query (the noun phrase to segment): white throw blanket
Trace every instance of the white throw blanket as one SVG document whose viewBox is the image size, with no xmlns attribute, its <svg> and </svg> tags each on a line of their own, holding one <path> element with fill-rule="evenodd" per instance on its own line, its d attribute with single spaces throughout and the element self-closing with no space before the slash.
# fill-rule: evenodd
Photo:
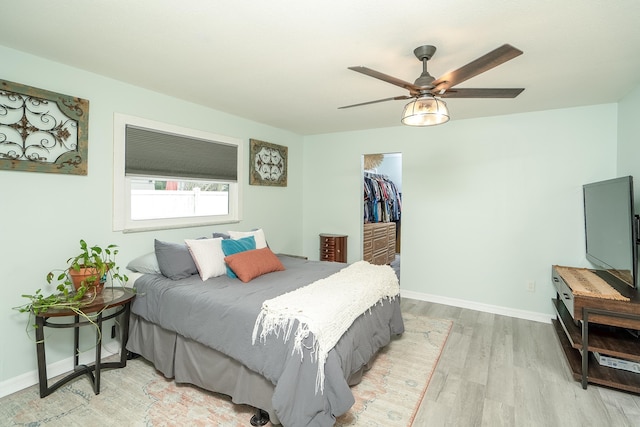
<svg viewBox="0 0 640 427">
<path fill-rule="evenodd" d="M 393 269 L 387 265 L 373 265 L 365 261 L 359 261 L 330 276 L 303 287 L 264 302 L 255 323 L 253 333 L 253 345 L 258 337 L 264 343 L 268 335 L 273 334 L 277 337 L 281 335 L 286 343 L 290 338 L 297 319 L 298 322 L 294 337 L 293 352 L 299 352 L 303 359 L 303 342 L 311 333 L 313 338 L 313 347 L 311 351 L 312 361 L 318 360 L 318 371 L 316 382 L 316 391 L 324 392 L 324 366 L 328 353 L 351 325 L 356 318 L 384 299 L 393 300 L 399 293 L 399 282 Z"/>
</svg>

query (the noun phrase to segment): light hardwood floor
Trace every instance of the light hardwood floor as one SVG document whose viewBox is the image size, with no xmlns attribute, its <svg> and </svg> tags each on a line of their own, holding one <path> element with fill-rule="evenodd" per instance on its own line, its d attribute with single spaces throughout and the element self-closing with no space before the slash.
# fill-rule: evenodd
<svg viewBox="0 0 640 427">
<path fill-rule="evenodd" d="M 570 375 L 567 364 L 551 324 L 536 322 L 405 298 L 401 301 L 403 311 L 438 318 L 451 319 L 454 325 L 415 421 L 412 427 L 454 426 L 458 427 L 477 426 L 493 427 L 500 426 L 548 426 L 553 427 L 616 426 L 640 426 L 640 396 L 591 385 L 585 390 Z"/>
</svg>

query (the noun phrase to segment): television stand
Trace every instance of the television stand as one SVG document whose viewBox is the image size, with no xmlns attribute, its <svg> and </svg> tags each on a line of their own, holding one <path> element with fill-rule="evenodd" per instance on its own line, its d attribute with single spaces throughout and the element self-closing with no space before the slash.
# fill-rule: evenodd
<svg viewBox="0 0 640 427">
<path fill-rule="evenodd" d="M 593 353 L 627 360 L 640 363 L 640 340 L 625 329 L 640 329 L 640 296 L 636 290 L 614 280 L 605 279 L 609 285 L 631 300 L 623 301 L 575 295 L 554 266 L 551 275 L 558 295 L 552 300 L 557 316 L 552 322 L 574 378 L 586 389 L 589 383 L 610 387 L 633 393 L 640 394 L 640 373 L 600 365 Z"/>
</svg>

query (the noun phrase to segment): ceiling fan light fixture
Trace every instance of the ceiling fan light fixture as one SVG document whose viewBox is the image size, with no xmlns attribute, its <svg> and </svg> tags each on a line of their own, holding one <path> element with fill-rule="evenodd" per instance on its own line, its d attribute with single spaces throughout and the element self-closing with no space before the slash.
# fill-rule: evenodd
<svg viewBox="0 0 640 427">
<path fill-rule="evenodd" d="M 409 126 L 431 126 L 446 123 L 450 118 L 448 109 L 445 102 L 441 99 L 428 95 L 422 95 L 408 103 L 404 108 L 402 119 L 402 123 Z"/>
</svg>

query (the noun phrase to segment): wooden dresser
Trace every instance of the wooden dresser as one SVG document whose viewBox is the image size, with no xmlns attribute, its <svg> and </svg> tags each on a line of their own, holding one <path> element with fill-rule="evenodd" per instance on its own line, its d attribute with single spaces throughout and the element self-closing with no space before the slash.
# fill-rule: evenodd
<svg viewBox="0 0 640 427">
<path fill-rule="evenodd" d="M 347 235 L 335 234 L 320 234 L 320 261 L 329 261 L 347 263 Z"/>
<path fill-rule="evenodd" d="M 380 265 L 385 264 L 389 264 L 394 261 L 396 252 L 396 225 L 393 221 L 388 223 L 365 223 L 363 229 L 363 260 L 367 261 L 371 263 Z"/>
</svg>

